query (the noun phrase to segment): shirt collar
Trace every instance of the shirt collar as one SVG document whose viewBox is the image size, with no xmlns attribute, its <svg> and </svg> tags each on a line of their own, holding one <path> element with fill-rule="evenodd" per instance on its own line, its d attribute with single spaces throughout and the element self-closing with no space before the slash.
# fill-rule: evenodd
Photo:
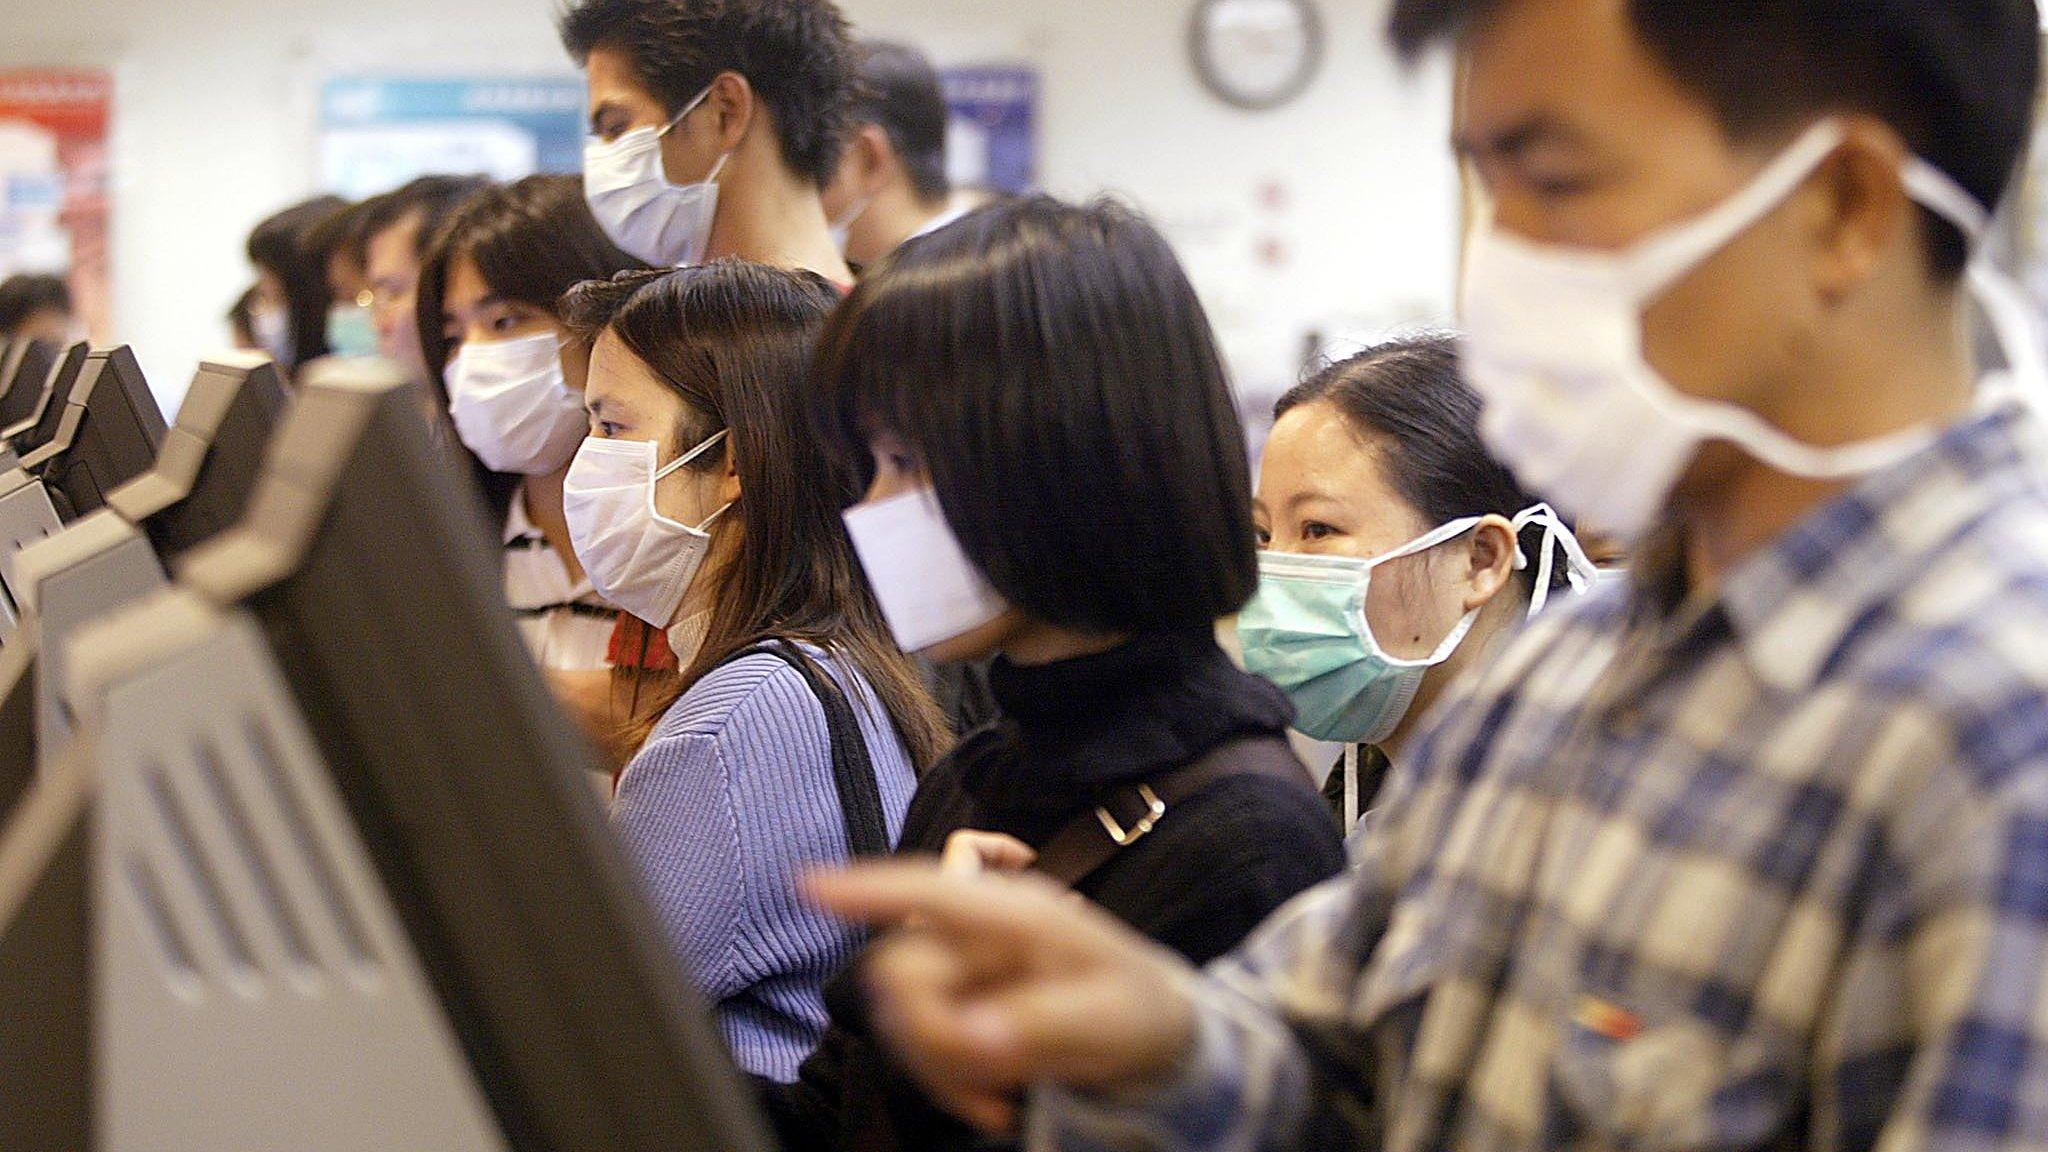
<svg viewBox="0 0 2048 1152">
<path fill-rule="evenodd" d="M 955 207 L 944 210 L 924 223 L 910 238 L 914 239 L 937 231 L 959 220 L 968 213 L 968 209 Z"/>
<path fill-rule="evenodd" d="M 1809 690 L 1850 641 L 1857 626 L 1890 599 L 1964 529 L 2021 486 L 2031 484 L 2048 451 L 2040 421 L 2019 406 L 2009 404 L 1972 417 L 1946 431 L 1927 450 L 1873 476 L 1822 507 L 1729 575 L 1719 592 L 1717 602 L 1758 676 L 1776 689 L 1792 693 Z M 1673 591 L 1682 588 L 1682 549 L 1672 536 L 1652 541 L 1639 560 L 1634 591 L 1642 608 L 1660 604 L 1675 608 Z"/>
</svg>

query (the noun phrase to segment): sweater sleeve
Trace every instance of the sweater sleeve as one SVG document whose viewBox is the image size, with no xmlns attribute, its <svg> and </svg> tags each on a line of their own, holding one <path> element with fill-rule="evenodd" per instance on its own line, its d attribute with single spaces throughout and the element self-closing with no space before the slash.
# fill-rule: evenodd
<svg viewBox="0 0 2048 1152">
<path fill-rule="evenodd" d="M 643 885 L 674 948 L 704 992 L 715 1000 L 735 994 L 748 982 L 739 962 L 738 947 L 748 901 L 747 884 L 731 770 L 718 737 L 686 733 L 652 739 L 620 780 L 611 820 L 641 875 Z"/>
</svg>

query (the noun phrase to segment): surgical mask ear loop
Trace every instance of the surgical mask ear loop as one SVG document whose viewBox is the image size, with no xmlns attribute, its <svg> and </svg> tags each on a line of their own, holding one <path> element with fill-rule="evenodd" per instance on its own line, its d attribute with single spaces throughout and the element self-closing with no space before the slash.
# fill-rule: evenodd
<svg viewBox="0 0 2048 1152">
<path fill-rule="evenodd" d="M 1529 562 L 1520 545 L 1520 532 L 1531 524 L 1543 524 L 1544 532 L 1528 617 L 1535 617 L 1547 604 L 1555 571 L 1554 564 L 1557 551 L 1564 551 L 1567 563 L 1567 581 L 1575 594 L 1583 594 L 1597 577 L 1597 569 L 1572 533 L 1548 504 L 1537 504 L 1517 514 L 1511 521 L 1516 541 L 1515 571 L 1526 570 Z"/>
<path fill-rule="evenodd" d="M 683 110 L 666 123 L 656 134 L 657 139 L 665 137 L 678 125 L 700 106 L 704 103 L 715 85 L 715 81 L 713 85 L 708 85 L 686 104 Z"/>
<path fill-rule="evenodd" d="M 657 139 L 664 138 L 687 117 L 706 101 L 715 84 L 705 88 L 687 104 L 683 111 L 666 123 L 656 134 Z M 694 183 L 715 184 L 733 154 L 729 151 L 721 154 L 711 171 L 701 180 Z M 666 183 L 665 162 L 661 174 Z"/>
<path fill-rule="evenodd" d="M 1912 200 L 1947 220 L 1963 233 L 1971 250 L 1965 279 L 2000 347 L 2011 377 L 2010 391 L 2035 407 L 2048 406 L 2048 353 L 2043 350 L 2040 331 L 2027 298 L 1989 256 L 1988 237 L 1993 223 L 1991 214 L 1969 193 L 1943 172 L 1915 156 L 1904 165 L 1901 178 Z"/>
</svg>

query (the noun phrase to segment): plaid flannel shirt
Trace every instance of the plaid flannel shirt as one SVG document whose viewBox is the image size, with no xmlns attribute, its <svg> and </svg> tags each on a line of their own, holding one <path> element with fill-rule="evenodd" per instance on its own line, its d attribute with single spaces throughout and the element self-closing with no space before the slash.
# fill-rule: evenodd
<svg viewBox="0 0 2048 1152">
<path fill-rule="evenodd" d="M 1439 713 L 1368 826 L 1358 872 L 1304 895 L 1208 973 L 1186 977 L 1199 1016 L 1197 1047 L 1169 1082 L 1113 1098 L 1041 1088 L 1031 1109 L 1031 1142 L 1040 1147 L 1499 1149 L 2048 1149 L 2048 483 L 2048 433 L 2036 417 L 2008 407 L 1953 427 L 1928 451 L 1857 486 L 1732 572 L 1713 597 L 1682 599 L 1676 548 L 1646 550 L 1633 580 L 1545 615 Z"/>
</svg>

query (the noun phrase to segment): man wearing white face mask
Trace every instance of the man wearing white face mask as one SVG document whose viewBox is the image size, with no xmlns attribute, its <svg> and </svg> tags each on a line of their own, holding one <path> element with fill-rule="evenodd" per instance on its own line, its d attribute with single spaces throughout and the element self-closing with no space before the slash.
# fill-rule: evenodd
<svg viewBox="0 0 2048 1152">
<path fill-rule="evenodd" d="M 860 82 L 852 114 L 854 130 L 824 195 L 824 205 L 848 261 L 859 268 L 874 264 L 906 241 L 945 226 L 965 213 L 950 207 L 952 188 L 946 172 L 948 111 L 938 75 L 929 60 L 908 45 L 871 40 L 855 47 Z"/>
<path fill-rule="evenodd" d="M 684 266 L 734 256 L 783 267 L 809 269 L 844 287 L 853 279 L 830 233 L 819 191 L 834 170 L 846 134 L 845 109 L 851 81 L 845 20 L 830 0 L 740 0 L 712 5 L 678 0 L 583 0 L 562 17 L 563 42 L 587 74 L 591 139 L 585 153 L 585 188 L 593 213 L 620 248 L 656 266 Z"/>
<path fill-rule="evenodd" d="M 1028 1090 L 1037 1147 L 1569 1149 L 1598 1148 L 2038 1149 L 2048 1140 L 2048 670 L 2038 638 L 2048 626 L 2048 433 L 2034 408 L 1985 397 L 1967 335 L 1971 290 L 1987 303 L 2026 393 L 2039 389 L 2031 341 L 1973 246 L 2025 148 L 2039 71 L 2039 15 L 2030 0 L 1691 3 L 1684 0 L 1396 0 L 1392 29 L 1406 51 L 1451 38 L 1464 55 L 1461 145 L 1491 200 L 1469 258 L 1467 362 L 1493 448 L 1539 495 L 1636 541 L 1631 578 L 1554 609 L 1441 707 L 1366 826 L 1358 872 L 1283 909 L 1242 951 L 1199 976 L 1027 881 L 964 882 L 905 867 L 816 884 L 826 905 L 879 922 L 915 913 L 922 927 L 871 954 L 875 1015 L 929 1089 L 965 1114 L 1001 1122 Z"/>
</svg>

